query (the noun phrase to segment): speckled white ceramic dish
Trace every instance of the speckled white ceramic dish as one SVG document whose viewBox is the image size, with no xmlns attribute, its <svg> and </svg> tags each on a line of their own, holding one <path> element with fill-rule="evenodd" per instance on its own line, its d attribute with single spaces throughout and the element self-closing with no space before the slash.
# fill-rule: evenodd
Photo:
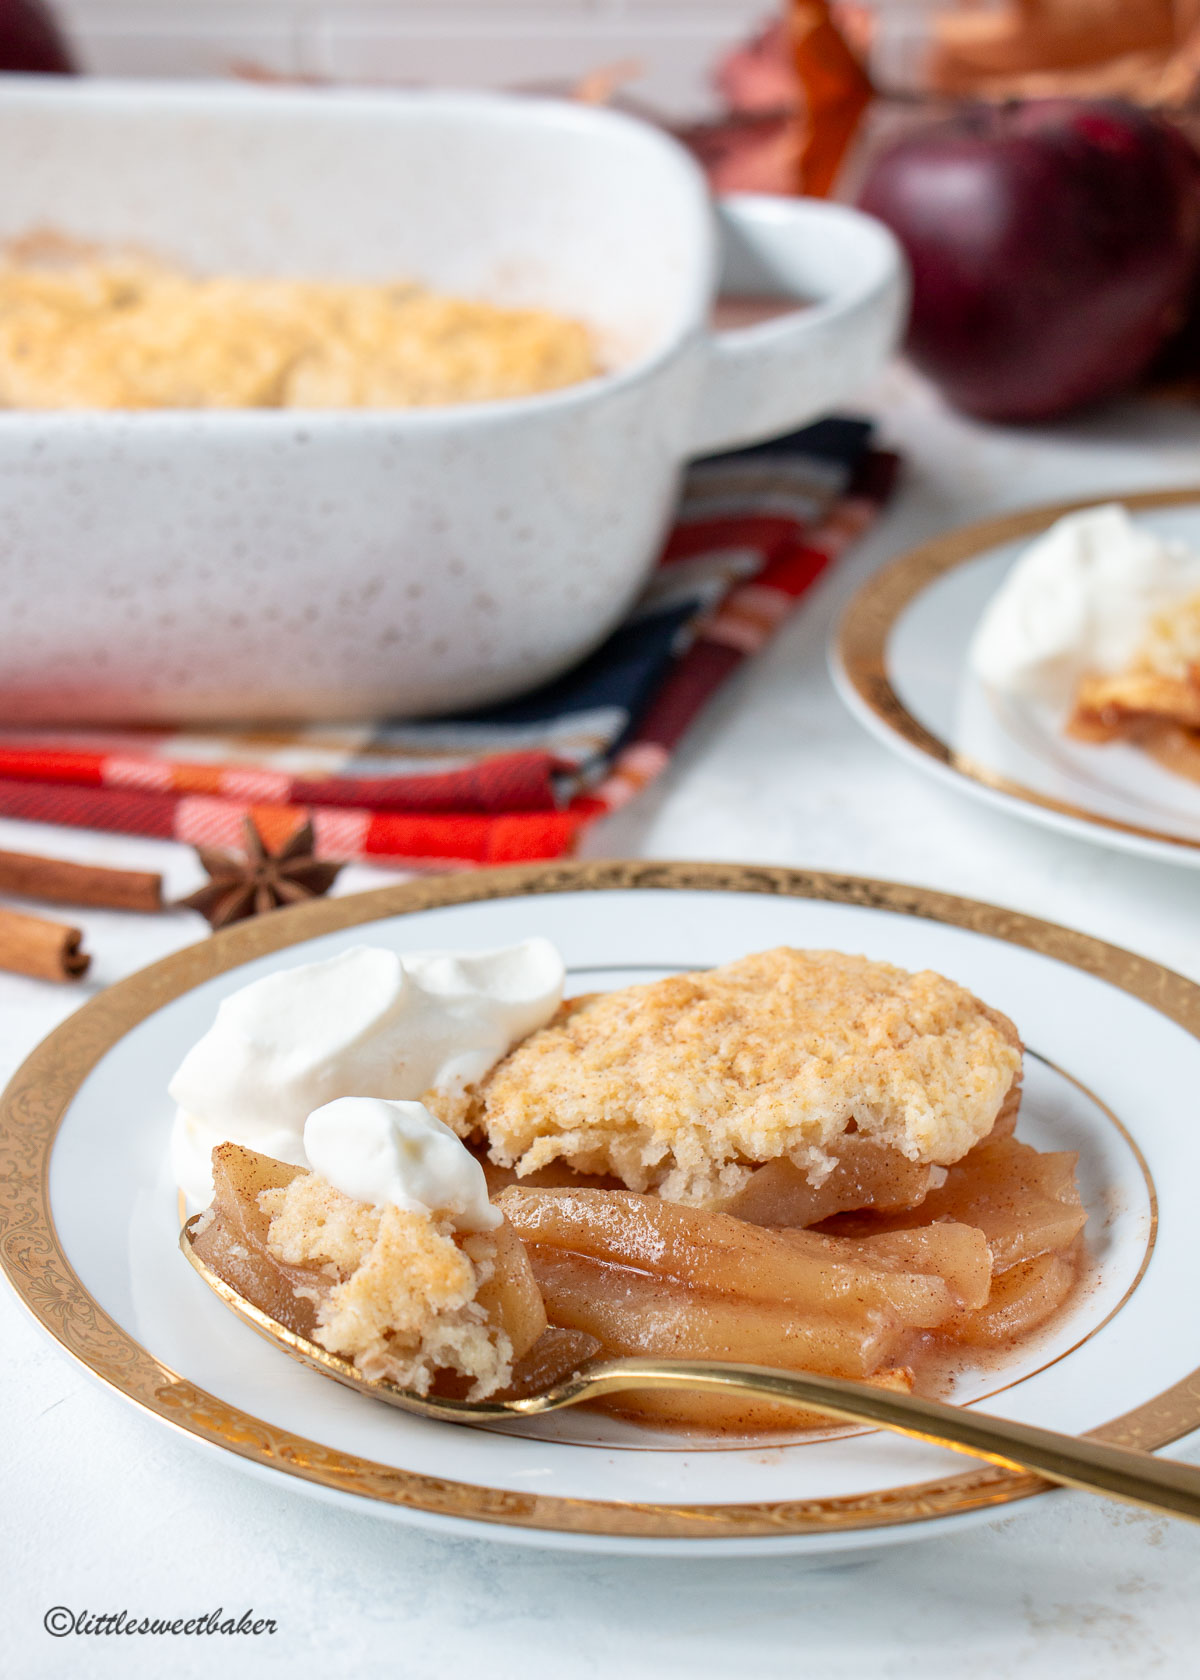
<svg viewBox="0 0 1200 1680">
<path fill-rule="evenodd" d="M 1047 923 L 919 888 L 750 866 L 637 862 L 545 866 L 446 878 L 301 907 L 234 928 L 109 989 L 56 1031 L 18 1072 L 0 1104 L 0 1258 L 20 1296 L 59 1342 L 120 1393 L 235 1465 L 379 1516 L 530 1544 L 626 1551 L 824 1554 L 928 1536 L 1020 1505 L 1045 1485 L 883 1433 L 782 1441 L 675 1438 L 579 1411 L 501 1433 L 410 1417 L 299 1366 L 228 1313 L 177 1253 L 178 1209 L 167 1158 L 172 1112 L 165 1084 L 185 1050 L 207 1028 L 219 1000 L 252 978 L 361 943 L 467 949 L 544 933 L 564 952 L 572 992 L 604 989 L 718 963 L 779 943 L 834 948 L 949 974 L 1013 1017 L 1029 1048 L 1019 1133 L 1039 1147 L 1078 1149 L 1093 1270 L 1085 1290 L 1039 1342 L 993 1368 L 962 1373 L 955 1396 L 1008 1416 L 1142 1446 L 1161 1446 L 1200 1426 L 1200 1379 L 1185 1322 L 1192 1274 L 1200 1137 L 1180 1101 L 1200 1080 L 1200 987 L 1146 960 Z"/>
<path fill-rule="evenodd" d="M 1019 817 L 1105 846 L 1195 868 L 1200 867 L 1200 785 L 1168 770 L 1128 743 L 1089 744 L 1067 738 L 1065 708 L 990 691 L 973 674 L 966 654 L 986 606 L 1030 541 L 1065 513 L 1100 502 L 1073 501 L 1006 515 L 957 529 L 900 557 L 864 584 L 844 614 L 830 658 L 835 682 L 850 711 L 881 741 L 917 767 Z M 1134 519 L 1156 533 L 1200 548 L 1200 489 L 1134 493 L 1123 500 Z"/>
<path fill-rule="evenodd" d="M 443 291 L 547 307 L 591 322 L 611 372 L 573 388 L 537 397 L 429 411 L 0 413 L 0 712 L 25 721 L 342 718 L 425 713 L 498 699 L 551 677 L 600 641 L 626 609 L 654 558 L 686 458 L 785 431 L 843 399 L 881 364 L 905 307 L 903 266 L 888 232 L 846 207 L 762 198 L 728 199 L 713 218 L 700 173 L 682 148 L 644 124 L 582 106 L 477 94 L 390 94 L 0 78 L 0 238 L 47 226 L 98 242 L 134 242 L 208 271 L 366 278 L 413 277 Z M 721 265 L 736 290 L 803 297 L 811 306 L 753 326 L 714 334 L 706 321 Z"/>
</svg>

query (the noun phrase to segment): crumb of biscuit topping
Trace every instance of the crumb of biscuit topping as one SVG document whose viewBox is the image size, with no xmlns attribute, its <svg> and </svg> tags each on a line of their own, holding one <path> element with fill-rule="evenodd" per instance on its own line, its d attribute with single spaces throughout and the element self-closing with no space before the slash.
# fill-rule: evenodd
<svg viewBox="0 0 1200 1680">
<path fill-rule="evenodd" d="M 436 1371 L 450 1369 L 474 1380 L 469 1398 L 483 1398 L 506 1384 L 511 1374 L 512 1348 L 507 1334 L 490 1325 L 474 1296 L 491 1271 L 476 1242 L 474 1261 L 454 1242 L 449 1224 L 390 1205 L 378 1207 L 351 1199 L 316 1174 L 306 1172 L 284 1187 L 261 1192 L 258 1205 L 272 1217 L 267 1240 L 271 1253 L 289 1265 L 318 1263 L 331 1282 L 313 1294 L 317 1312 L 316 1340 L 326 1348 L 352 1359 L 363 1374 L 427 1394 Z"/>
<path fill-rule="evenodd" d="M 990 1129 L 1021 1071 L 1021 1046 L 1011 1022 L 950 980 L 840 953 L 779 948 L 714 969 L 575 1001 L 511 1052 L 481 1085 L 458 1129 L 482 1133 L 494 1161 L 524 1174 L 560 1159 L 582 1172 L 614 1174 L 633 1190 L 654 1189 L 666 1199 L 700 1204 L 740 1189 L 754 1165 L 786 1155 L 819 1181 L 837 1159 L 837 1142 L 850 1125 L 919 1162 L 945 1166 L 957 1160 Z"/>
</svg>

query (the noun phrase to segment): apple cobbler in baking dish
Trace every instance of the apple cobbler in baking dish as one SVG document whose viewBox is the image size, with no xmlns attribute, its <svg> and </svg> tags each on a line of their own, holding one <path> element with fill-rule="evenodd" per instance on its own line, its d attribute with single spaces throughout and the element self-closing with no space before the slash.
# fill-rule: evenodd
<svg viewBox="0 0 1200 1680">
<path fill-rule="evenodd" d="M 142 253 L 108 252 L 37 234 L 17 244 L 0 265 L 0 406 L 19 409 L 305 408 L 312 409 L 423 407 L 525 396 L 586 380 L 600 371 L 593 336 L 583 323 L 541 309 L 508 307 L 443 295 L 407 281 L 363 282 L 194 274 Z"/>
<path fill-rule="evenodd" d="M 307 1167 L 228 1141 L 213 1150 L 215 1197 L 196 1234 L 196 1251 L 239 1292 L 303 1335 L 404 1387 L 480 1397 L 531 1391 L 599 1354 L 707 1358 L 841 1375 L 906 1389 L 933 1386 L 947 1367 L 1026 1338 L 1065 1304 L 1079 1273 L 1084 1222 L 1072 1153 L 1040 1153 L 1016 1138 L 1023 1050 L 1012 1022 L 949 979 L 838 953 L 781 948 L 702 972 L 567 1001 L 556 1009 L 544 988 L 537 1010 L 545 1023 L 518 1034 L 481 1075 L 433 1081 L 420 1098 L 344 1097 L 311 1114 L 304 1128 Z M 740 1431 L 796 1429 L 795 1409 L 709 1396 L 647 1391 L 603 1404 L 657 1425 Z"/>
</svg>

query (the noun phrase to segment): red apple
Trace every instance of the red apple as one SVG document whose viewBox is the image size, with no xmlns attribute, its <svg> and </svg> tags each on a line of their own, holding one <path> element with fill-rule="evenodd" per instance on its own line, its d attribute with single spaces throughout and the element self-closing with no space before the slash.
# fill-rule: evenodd
<svg viewBox="0 0 1200 1680">
<path fill-rule="evenodd" d="M 1200 261 L 1200 158 L 1182 134 L 1164 119 L 1122 101 L 1047 101 L 975 107 L 905 136 L 874 160 L 861 194 L 860 205 L 890 225 L 906 249 L 913 270 L 914 298 L 907 344 L 910 355 L 957 407 L 984 418 L 1014 421 L 1045 420 L 1128 388 L 1143 373 L 1182 321 Z"/>
<path fill-rule="evenodd" d="M 0 71 L 55 73 L 71 73 L 75 68 L 71 55 L 48 7 L 39 0 L 0 0 Z"/>
</svg>

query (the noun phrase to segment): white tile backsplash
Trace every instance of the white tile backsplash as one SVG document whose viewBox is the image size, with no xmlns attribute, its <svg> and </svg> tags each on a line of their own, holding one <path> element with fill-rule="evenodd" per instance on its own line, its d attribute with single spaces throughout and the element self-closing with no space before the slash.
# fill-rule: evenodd
<svg viewBox="0 0 1200 1680">
<path fill-rule="evenodd" d="M 730 38 L 720 23 L 679 28 L 667 24 L 635 29 L 616 17 L 594 27 L 560 25 L 548 32 L 509 24 L 483 35 L 468 26 L 460 30 L 370 20 L 363 12 L 333 22 L 318 23 L 313 32 L 313 58 L 318 71 L 340 81 L 444 83 L 483 86 L 523 86 L 574 82 L 590 71 L 627 60 L 641 69 L 625 86 L 629 94 L 680 115 L 707 106 L 711 100 L 708 81 L 709 68 Z"/>
<path fill-rule="evenodd" d="M 211 76 L 249 65 L 279 75 L 310 74 L 347 82 L 444 83 L 467 86 L 502 86 L 574 81 L 589 71 L 623 59 L 637 59 L 644 73 L 627 87 L 630 94 L 676 115 L 698 114 L 712 107 L 709 68 L 722 50 L 773 12 L 773 0 L 184 0 L 182 0 L 57 0 L 57 9 L 87 71 L 118 75 Z"/>
<path fill-rule="evenodd" d="M 305 72 L 305 30 L 296 5 L 213 4 L 210 0 L 189 0 L 188 5 L 162 4 L 160 0 L 141 0 L 136 4 L 101 4 L 94 0 L 69 0 L 57 9 L 84 69 L 94 74 L 140 76 L 225 76 L 238 65 L 250 64 L 276 75 L 297 75 Z"/>
</svg>

